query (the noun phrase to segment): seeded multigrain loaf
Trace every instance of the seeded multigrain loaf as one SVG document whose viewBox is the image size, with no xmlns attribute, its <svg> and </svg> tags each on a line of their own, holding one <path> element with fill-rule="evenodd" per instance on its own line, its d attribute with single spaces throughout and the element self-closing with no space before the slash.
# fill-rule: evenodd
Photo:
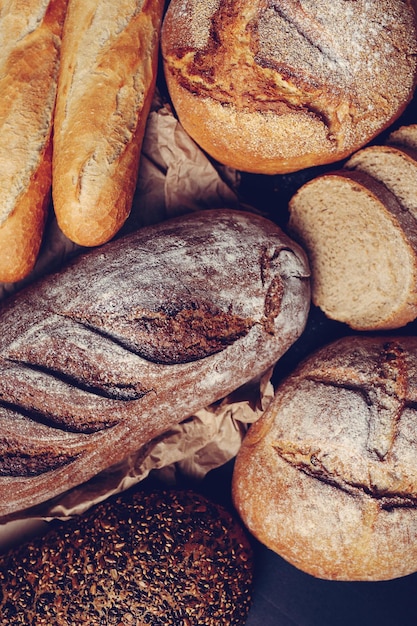
<svg viewBox="0 0 417 626">
<path fill-rule="evenodd" d="M 291 0 L 265 2 L 249 0 L 171 0 L 164 21 L 161 37 L 162 51 L 167 85 L 180 122 L 199 145 L 218 161 L 244 171 L 269 174 L 289 172 L 342 159 L 364 145 L 397 118 L 411 100 L 416 82 L 417 34 L 413 2 L 393 0 L 306 0 L 302 2 Z"/>
<path fill-rule="evenodd" d="M 35 264 L 42 240 L 50 199 L 52 171 L 51 160 L 51 139 L 59 66 L 61 39 L 67 0 L 29 0 L 22 2 L 15 1 L 2 3 L 0 16 L 0 282 L 15 282 L 27 276 Z"/>
<path fill-rule="evenodd" d="M 84 482 L 105 468 L 120 461 L 175 424 L 267 371 L 300 335 L 304 328 L 310 305 L 309 267 L 303 250 L 270 221 L 244 211 L 214 210 L 201 211 L 149 227 L 89 252 L 58 273 L 48 277 L 5 302 L 0 314 L 0 517 L 11 515 Z"/>
<path fill-rule="evenodd" d="M 337 580 L 384 580 L 405 576 L 417 570 L 417 474 L 416 463 L 417 337 L 367 337 L 358 335 L 341 339 L 312 354 L 277 388 L 274 400 L 258 422 L 252 426 L 238 453 L 233 475 L 233 497 L 239 513 L 249 529 L 258 539 L 298 568 L 316 577 Z"/>
<path fill-rule="evenodd" d="M 35 624 L 39 626 L 128 626 L 132 625 L 167 626 L 243 626 L 250 606 L 252 577 L 252 549 L 242 526 L 225 508 L 192 491 L 172 491 L 130 492 L 95 507 L 82 517 L 60 524 L 41 538 L 36 538 L 0 557 L 0 626 Z"/>
<path fill-rule="evenodd" d="M 304 184 L 292 197 L 289 204 L 289 231 L 303 246 L 309 258 L 312 275 L 312 300 L 328 317 L 345 323 L 356 330 L 384 330 L 402 327 L 417 317 L 417 224 L 415 213 L 415 200 L 410 192 L 415 186 L 412 175 L 416 165 L 408 157 L 371 148 L 366 154 L 370 164 L 372 155 L 377 154 L 381 180 L 377 180 L 366 171 L 343 169 L 319 176 Z M 411 206 L 402 205 L 396 195 L 381 181 L 383 177 L 400 196 Z M 401 163 L 392 170 L 393 157 Z M 350 162 L 352 166 L 361 160 L 360 155 Z M 409 178 L 412 184 L 407 188 Z"/>
<path fill-rule="evenodd" d="M 155 86 L 157 72 L 160 28 L 165 1 L 161 0 L 128 0 L 116 2 L 109 0 L 69 0 L 64 29 L 54 129 L 53 172 L 53 203 L 59 226 L 68 238 L 81 246 L 95 246 L 110 240 L 121 227 L 130 213 L 137 178 L 141 147 Z"/>
</svg>

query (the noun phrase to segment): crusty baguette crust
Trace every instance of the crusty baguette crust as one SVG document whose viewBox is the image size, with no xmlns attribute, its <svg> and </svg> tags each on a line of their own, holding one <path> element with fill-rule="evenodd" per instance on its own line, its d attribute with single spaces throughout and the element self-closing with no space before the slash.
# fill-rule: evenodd
<svg viewBox="0 0 417 626">
<path fill-rule="evenodd" d="M 43 280 L 5 302 L 1 313 L 0 362 L 0 518 L 66 491 L 138 450 L 152 438 L 269 369 L 303 332 L 310 305 L 309 270 L 304 252 L 270 221 L 249 213 L 220 210 L 199 212 L 150 227 L 91 251 L 57 274 Z"/>
<path fill-rule="evenodd" d="M 79 245 L 88 246 L 99 245 L 111 239 L 123 225 L 130 212 L 137 177 L 141 146 L 156 81 L 160 26 L 164 5 L 164 0 L 130 0 L 116 3 L 109 0 L 70 0 L 64 30 L 54 129 L 53 172 L 53 202 L 58 224 L 66 236 Z"/>
<path fill-rule="evenodd" d="M 51 135 L 55 102 L 62 28 L 67 0 L 52 0 L 48 2 L 36 0 L 24 3 L 12 2 L 9 7 L 0 14 L 0 149 L 0 282 L 14 282 L 25 277 L 33 268 L 40 248 L 47 211 L 50 201 L 51 179 Z"/>
<path fill-rule="evenodd" d="M 399 116 L 412 97 L 416 81 L 416 25 L 414 9 L 409 1 L 381 0 L 346 2 L 322 0 L 267 2 L 248 0 L 208 0 L 203 3 L 198 0 L 172 0 L 166 12 L 161 38 L 166 80 L 175 109 L 184 128 L 203 149 L 220 162 L 240 170 L 265 174 L 285 173 L 342 159 L 366 143 Z"/>
<path fill-rule="evenodd" d="M 350 336 L 337 341 L 312 354 L 277 388 L 275 398 L 259 421 L 252 426 L 237 455 L 232 485 L 234 502 L 248 528 L 257 538 L 301 570 L 317 577 L 336 580 L 384 580 L 407 575 L 417 570 L 417 480 L 416 459 L 417 337 L 378 337 Z"/>
</svg>

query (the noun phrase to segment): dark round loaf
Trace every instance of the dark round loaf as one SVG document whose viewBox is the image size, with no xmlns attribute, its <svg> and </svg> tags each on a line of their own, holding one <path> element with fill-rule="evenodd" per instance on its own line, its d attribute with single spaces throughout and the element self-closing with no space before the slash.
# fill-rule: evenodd
<svg viewBox="0 0 417 626">
<path fill-rule="evenodd" d="M 124 494 L 94 507 L 82 518 L 63 522 L 43 536 L 7 553 L 0 561 L 0 626 L 35 624 L 39 626 L 100 626 L 125 626 L 138 625 L 165 626 L 228 626 L 244 624 L 250 605 L 252 577 L 252 553 L 250 543 L 241 525 L 225 508 L 194 492 L 174 490 L 139 491 Z"/>
<path fill-rule="evenodd" d="M 415 14 L 410 1 L 384 0 L 306 0 L 299 2 L 292 0 L 262 2 L 258 0 L 171 0 L 166 14 L 161 35 L 161 41 L 167 85 L 179 120 L 194 140 L 215 159 L 239 170 L 267 174 L 285 173 L 342 159 L 369 141 L 398 117 L 412 98 L 415 85 L 417 44 Z"/>
</svg>

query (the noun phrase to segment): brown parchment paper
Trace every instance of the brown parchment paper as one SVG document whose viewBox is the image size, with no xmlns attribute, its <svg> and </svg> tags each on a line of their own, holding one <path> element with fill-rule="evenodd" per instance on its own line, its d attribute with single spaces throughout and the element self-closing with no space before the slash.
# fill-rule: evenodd
<svg viewBox="0 0 417 626">
<path fill-rule="evenodd" d="M 160 479 L 173 484 L 179 474 L 197 480 L 202 479 L 210 470 L 220 466 L 235 456 L 249 425 L 258 419 L 274 394 L 269 371 L 260 380 L 251 382 L 214 405 L 204 408 L 126 459 L 116 467 L 112 467 L 88 482 L 39 507 L 34 508 L 27 519 L 27 528 L 39 529 L 39 522 L 56 518 L 65 518 L 82 513 L 94 504 L 141 481 L 152 472 L 157 472 Z M 173 114 L 168 104 L 163 104 L 156 92 L 152 110 L 149 116 L 144 140 L 136 190 L 131 215 L 120 234 L 187 212 L 222 207 L 251 210 L 241 204 L 238 194 L 239 174 L 233 170 L 213 164 L 184 131 Z M 34 270 L 26 280 L 13 284 L 0 284 L 0 301 L 51 270 L 57 269 L 70 258 L 85 250 L 69 241 L 60 231 L 52 214 L 45 235 L 42 250 Z M 23 537 L 25 529 L 21 520 L 0 525 L 0 549 L 4 549 L 13 539 L 13 528 Z"/>
</svg>

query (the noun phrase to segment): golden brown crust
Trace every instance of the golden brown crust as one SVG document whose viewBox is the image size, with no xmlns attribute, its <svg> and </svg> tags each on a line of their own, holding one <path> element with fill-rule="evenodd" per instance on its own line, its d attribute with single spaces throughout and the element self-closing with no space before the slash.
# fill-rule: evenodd
<svg viewBox="0 0 417 626">
<path fill-rule="evenodd" d="M 0 91 L 2 105 L 0 111 L 0 282 L 14 282 L 23 278 L 30 272 L 36 260 L 41 242 L 50 197 L 51 179 L 51 154 L 50 145 L 59 61 L 60 40 L 67 0 L 53 0 L 49 3 L 36 1 L 9 7 L 0 19 L 0 39 L 2 45 Z"/>
<path fill-rule="evenodd" d="M 155 85 L 160 26 L 164 4 L 163 0 L 132 0 L 123 4 L 106 1 L 96 2 L 76 0 L 69 5 L 64 32 L 54 131 L 53 176 L 53 201 L 58 223 L 65 235 L 75 243 L 86 246 L 98 245 L 110 240 L 123 224 L 130 212 L 136 181 L 142 140 Z"/>
<path fill-rule="evenodd" d="M 238 454 L 233 477 L 233 495 L 236 506 L 248 528 L 261 541 L 300 569 L 317 577 L 336 580 L 385 580 L 410 574 L 417 569 L 417 474 L 414 460 L 417 447 L 415 428 L 417 341 L 415 337 L 377 337 L 351 336 L 337 341 L 311 355 L 277 390 L 275 398 L 265 414 L 250 430 Z"/>
<path fill-rule="evenodd" d="M 416 29 L 415 14 L 410 2 L 380 1 L 332 2 L 325 0 L 300 3 L 288 0 L 284 2 L 252 2 L 248 0 L 210 1 L 203 6 L 195 0 L 173 0 L 169 5 L 163 25 L 161 42 L 167 82 L 175 109 L 183 126 L 202 148 L 222 163 L 247 171 L 270 174 L 288 172 L 319 164 L 333 162 L 345 157 L 363 145 L 398 117 L 410 100 L 416 83 Z"/>
</svg>

